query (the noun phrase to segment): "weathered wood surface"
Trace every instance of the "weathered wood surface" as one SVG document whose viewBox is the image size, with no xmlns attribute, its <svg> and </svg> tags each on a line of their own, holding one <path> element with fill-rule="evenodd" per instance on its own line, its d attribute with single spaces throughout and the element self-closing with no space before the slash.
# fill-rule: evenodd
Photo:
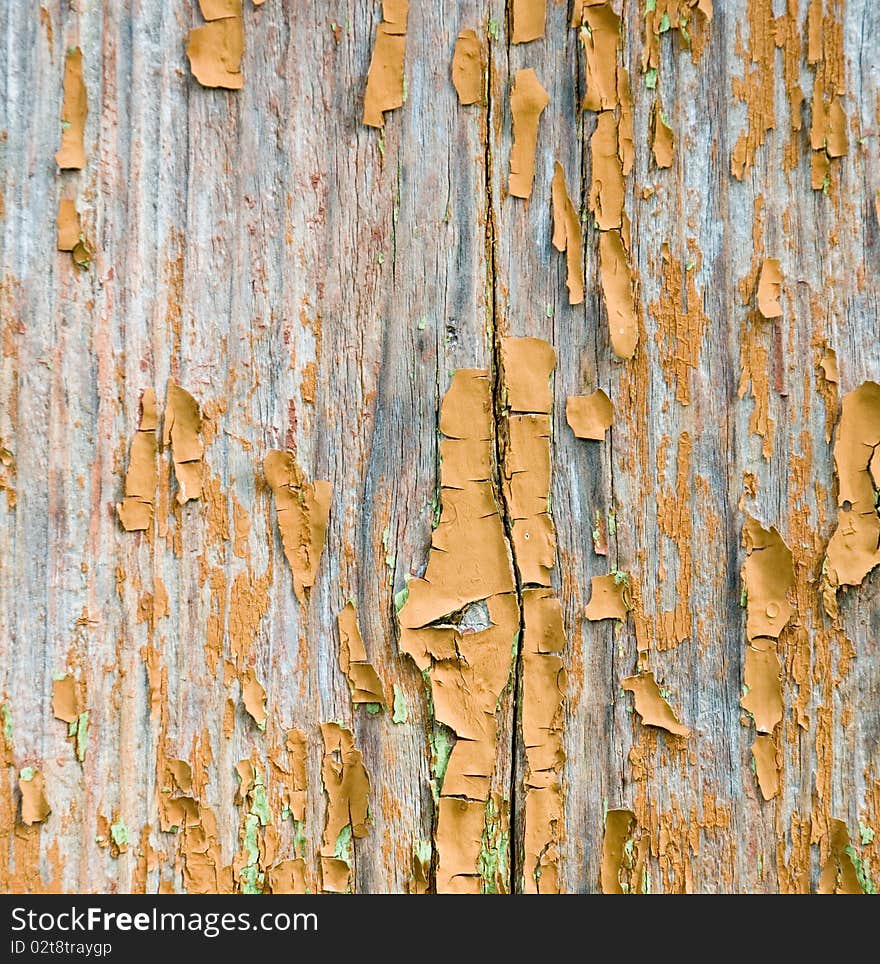
<svg viewBox="0 0 880 964">
<path fill-rule="evenodd" d="M 816 889 L 829 851 L 829 819 L 843 819 L 867 872 L 880 875 L 880 795 L 877 571 L 842 597 L 839 629 L 822 614 L 818 588 L 825 545 L 835 523 L 833 467 L 817 367 L 825 343 L 838 351 L 841 394 L 880 376 L 877 269 L 880 10 L 869 0 L 825 0 L 826 24 L 842 23 L 849 153 L 833 162 L 827 191 L 811 190 L 809 137 L 813 74 L 807 63 L 806 1 L 789 0 L 805 123 L 792 133 L 781 49 L 769 54 L 775 121 L 743 182 L 731 176 L 730 155 L 747 119 L 733 82 L 757 66 L 746 53 L 786 5 L 758 0 L 718 2 L 697 61 L 674 29 L 663 34 L 656 93 L 641 74 L 644 9 L 625 3 L 623 48 L 634 94 L 635 162 L 626 197 L 640 305 L 640 348 L 628 363 L 612 356 L 598 274 L 598 234 L 586 212 L 594 112 L 582 111 L 583 51 L 567 5 L 548 2 L 546 39 L 511 47 L 503 2 L 410 3 L 404 107 L 387 115 L 384 133 L 361 126 L 362 99 L 379 2 L 245 4 L 244 89 L 205 90 L 192 78 L 184 52 L 187 30 L 202 22 L 196 4 L 4 3 L 2 19 L 2 363 L 0 417 L 6 498 L 0 498 L 2 693 L 12 723 L 5 771 L 0 882 L 6 890 L 182 890 L 178 836 L 158 830 L 159 754 L 204 764 L 224 862 L 239 860 L 244 846 L 235 764 L 248 757 L 266 762 L 292 726 L 309 734 L 306 872 L 314 888 L 324 818 L 319 721 L 340 720 L 352 728 L 372 779 L 372 829 L 355 847 L 355 891 L 405 891 L 414 843 L 431 840 L 433 813 L 425 688 L 416 667 L 397 650 L 393 595 L 425 567 L 437 479 L 437 407 L 455 369 L 493 366 L 498 334 L 545 337 L 556 349 L 552 509 L 559 542 L 558 581 L 568 631 L 563 889 L 598 891 L 604 809 L 629 807 L 651 841 L 650 889 L 700 892 Z M 740 580 L 746 512 L 778 528 L 795 554 L 798 614 L 779 642 L 784 674 L 781 796 L 763 802 L 751 768 L 753 729 L 740 705 L 746 632 Z M 154 387 L 162 408 L 169 377 L 194 394 L 206 417 L 206 497 L 178 509 L 164 456 L 157 534 L 123 532 L 116 516 L 142 389 Z M 269 448 L 292 448 L 309 477 L 333 482 L 331 520 L 317 583 L 306 608 L 296 603 L 261 465 Z M 386 684 L 404 691 L 410 721 L 353 710 L 337 660 L 336 613 L 354 598 L 368 653 Z M 515 69 L 532 66 L 552 99 L 540 122 L 534 191 L 528 202 L 506 196 L 511 130 L 508 94 Z M 636 625 L 651 622 L 649 664 L 691 735 L 683 750 L 641 723 L 619 683 L 636 669 Z M 564 257 L 551 250 L 550 182 L 558 159 L 584 220 L 586 302 L 567 305 Z M 82 47 L 89 108 L 84 171 L 57 172 L 64 50 Z M 456 35 L 472 27 L 488 44 L 488 98 L 484 107 L 459 107 L 448 75 Z M 268 726 L 260 732 L 206 651 L 219 638 L 222 658 L 242 646 L 268 693 Z M 629 571 L 641 606 L 625 626 L 584 620 L 592 575 Z M 82 764 L 51 708 L 53 674 L 68 671 L 85 683 L 90 742 Z M 566 395 L 605 388 L 618 413 L 606 444 L 577 441 L 565 423 Z M 760 322 L 738 287 L 765 257 L 779 257 L 785 280 L 781 320 Z M 60 196 L 75 197 L 95 259 L 85 272 L 55 248 L 55 214 Z M 27 765 L 42 771 L 52 814 L 41 826 L 20 825 L 17 774 Z M 676 138 L 673 168 L 656 168 L 649 144 L 650 111 L 658 94 Z M 522 761 L 504 749 L 494 782 L 514 804 L 514 833 L 521 832 Z M 518 700 L 509 691 L 501 703 L 501 748 L 512 746 Z M 607 559 L 594 554 L 590 530 L 613 510 Z M 657 627 L 678 604 L 687 637 L 679 643 Z M 756 396 L 773 425 L 772 443 L 751 431 Z M 128 846 L 106 845 L 98 818 L 127 827 Z M 292 855 L 291 828 L 278 811 L 278 860 Z M 168 615 L 151 615 L 157 578 L 168 588 Z M 663 298 L 690 319 L 670 330 Z M 664 285 L 663 244 L 680 280 Z M 235 700 L 234 730 L 223 733 L 227 699 Z M 148 681 L 149 646 L 156 649 L 158 678 Z"/>
</svg>

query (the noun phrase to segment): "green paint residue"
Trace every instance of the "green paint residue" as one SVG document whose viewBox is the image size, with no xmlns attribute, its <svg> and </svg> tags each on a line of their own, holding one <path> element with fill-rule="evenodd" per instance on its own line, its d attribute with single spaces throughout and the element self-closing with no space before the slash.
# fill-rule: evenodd
<svg viewBox="0 0 880 964">
<path fill-rule="evenodd" d="M 432 843 L 428 840 L 420 840 L 415 842 L 413 848 L 415 857 L 423 867 L 429 865 L 432 857 Z"/>
<path fill-rule="evenodd" d="M 432 529 L 436 529 L 439 524 L 442 512 L 442 507 L 439 490 L 435 491 L 429 504 L 432 510 Z"/>
<path fill-rule="evenodd" d="M 334 853 L 335 858 L 344 861 L 350 868 L 351 864 L 351 851 L 352 829 L 350 824 L 346 824 L 340 831 L 335 842 Z"/>
<path fill-rule="evenodd" d="M 271 822 L 271 811 L 269 810 L 265 786 L 261 772 L 254 767 L 253 786 L 246 794 L 251 806 L 246 816 L 242 841 L 246 856 L 246 862 L 239 875 L 243 894 L 263 894 L 265 875 L 259 868 L 259 829 Z"/>
<path fill-rule="evenodd" d="M 377 715 L 381 710 L 381 704 L 373 702 L 369 702 L 364 704 L 368 713 L 371 715 Z"/>
<path fill-rule="evenodd" d="M 304 821 L 294 821 L 293 846 L 294 856 L 305 857 L 306 849 L 306 836 L 304 830 Z"/>
<path fill-rule="evenodd" d="M 657 68 L 650 68 L 645 75 L 645 84 L 648 89 L 657 89 L 658 72 Z"/>
<path fill-rule="evenodd" d="M 121 849 L 129 843 L 129 832 L 124 822 L 120 821 L 111 825 L 110 830 L 111 838 L 114 844 Z"/>
<path fill-rule="evenodd" d="M 509 875 L 508 863 L 509 855 L 509 830 L 503 830 L 500 816 L 491 797 L 486 803 L 481 849 L 478 860 L 478 868 L 483 882 L 481 888 L 483 893 L 494 894 L 498 892 L 497 879 L 506 879 Z"/>
<path fill-rule="evenodd" d="M 28 766 L 24 768 L 20 771 L 20 779 L 26 782 L 32 781 L 35 775 L 35 771 L 33 767 Z"/>
<path fill-rule="evenodd" d="M 262 779 L 258 772 L 251 796 L 251 814 L 257 817 L 261 826 L 265 826 L 271 822 L 271 814 L 268 804 L 265 787 L 262 782 Z"/>
<path fill-rule="evenodd" d="M 668 13 L 664 12 L 661 17 L 658 30 L 659 34 L 662 34 L 666 32 L 670 29 L 671 25 L 670 19 Z"/>
<path fill-rule="evenodd" d="M 860 839 L 863 846 L 869 845 L 873 842 L 875 834 L 873 829 L 860 821 L 859 822 L 859 827 Z"/>
<path fill-rule="evenodd" d="M 847 845 L 844 852 L 849 856 L 854 868 L 861 887 L 864 893 L 869 894 L 876 894 L 877 890 L 867 868 L 867 862 L 862 860 L 856 853 L 852 845 Z"/>
<path fill-rule="evenodd" d="M 613 507 L 609 507 L 607 514 L 608 530 L 610 536 L 614 536 L 616 533 L 616 513 Z"/>
<path fill-rule="evenodd" d="M 80 713 L 76 722 L 70 726 L 75 726 L 76 744 L 76 754 L 77 758 L 81 763 L 84 762 L 88 746 L 89 716 L 89 711 Z"/>
<path fill-rule="evenodd" d="M 4 702 L 0 707 L 0 716 L 2 716 L 2 722 L 5 741 L 11 748 L 13 737 L 13 731 L 11 711 L 9 705 Z"/>
<path fill-rule="evenodd" d="M 395 610 L 398 615 L 400 613 L 407 600 L 409 593 L 408 586 L 404 586 L 404 588 L 397 592 L 394 597 Z"/>
<path fill-rule="evenodd" d="M 430 738 L 432 750 L 432 767 L 433 777 L 431 781 L 432 789 L 435 799 L 439 798 L 446 772 L 450 755 L 454 744 L 452 731 L 443 724 L 435 721 Z"/>
<path fill-rule="evenodd" d="M 242 892 L 246 894 L 258 894 L 263 892 L 264 875 L 259 868 L 259 854 L 258 831 L 260 821 L 258 816 L 252 813 L 247 815 L 245 822 L 245 829 L 243 842 L 247 857 L 246 865 L 240 870 L 240 878 L 242 885 Z"/>
<path fill-rule="evenodd" d="M 408 722 L 408 710 L 404 695 L 399 686 L 395 683 L 393 686 L 393 705 L 392 722 L 396 724 L 403 724 Z"/>
<path fill-rule="evenodd" d="M 488 35 L 491 40 L 498 41 L 500 34 L 500 29 L 499 22 L 491 17 L 488 22 L 487 31 Z"/>
<path fill-rule="evenodd" d="M 646 5 L 645 9 L 647 13 L 656 11 L 656 0 L 646 0 Z"/>
</svg>

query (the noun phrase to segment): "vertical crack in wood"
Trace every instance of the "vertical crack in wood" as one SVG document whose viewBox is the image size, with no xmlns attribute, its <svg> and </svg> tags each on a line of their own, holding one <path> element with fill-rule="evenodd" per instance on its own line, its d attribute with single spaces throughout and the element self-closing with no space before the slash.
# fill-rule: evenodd
<svg viewBox="0 0 880 964">
<path fill-rule="evenodd" d="M 511 761 L 509 799 L 510 814 L 509 893 L 516 893 L 519 819 L 517 797 L 519 770 L 517 763 L 520 712 L 521 664 L 523 633 L 522 579 L 513 546 L 511 518 L 501 479 L 503 461 L 502 438 L 504 404 L 501 357 L 501 334 L 499 327 L 496 251 L 495 199 L 493 189 L 493 161 L 490 135 L 493 116 L 493 73 L 492 40 L 489 36 L 487 59 L 486 96 L 486 127 L 484 157 L 484 175 L 486 195 L 486 215 L 485 238 L 487 277 L 487 328 L 491 343 L 491 386 L 493 406 L 494 441 L 494 464 L 493 478 L 496 498 L 513 568 L 519 617 L 519 625 L 515 651 L 512 658 L 512 722 L 510 743 Z"/>
</svg>

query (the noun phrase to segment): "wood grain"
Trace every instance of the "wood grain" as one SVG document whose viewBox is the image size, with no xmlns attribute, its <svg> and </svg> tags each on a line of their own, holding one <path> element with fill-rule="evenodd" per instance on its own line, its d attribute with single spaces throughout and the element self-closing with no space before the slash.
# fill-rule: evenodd
<svg viewBox="0 0 880 964">
<path fill-rule="evenodd" d="M 622 4 L 622 49 L 635 97 L 635 161 L 626 196 L 641 323 L 638 354 L 626 363 L 613 357 L 598 272 L 598 234 L 587 211 L 594 112 L 582 111 L 584 55 L 567 3 L 548 3 L 546 39 L 510 46 L 508 10 L 499 0 L 410 4 L 404 107 L 387 115 L 384 132 L 361 126 L 362 100 L 379 2 L 244 4 L 243 90 L 205 90 L 191 76 L 184 52 L 188 29 L 202 22 L 196 4 L 2 3 L 0 60 L 0 248 L 0 446 L 9 453 L 0 500 L 0 694 L 13 719 L 7 795 L 17 804 L 19 768 L 40 768 L 53 813 L 38 831 L 38 874 L 22 884 L 23 855 L 10 826 L 0 830 L 0 887 L 104 891 L 183 889 L 178 838 L 158 830 L 158 753 L 190 761 L 210 745 L 206 792 L 227 864 L 242 850 L 235 764 L 253 755 L 265 768 L 291 726 L 308 733 L 307 869 L 314 888 L 324 817 L 319 721 L 338 720 L 351 727 L 372 779 L 372 830 L 354 845 L 355 891 L 406 891 L 414 844 L 432 837 L 428 706 L 421 674 L 397 650 L 394 596 L 426 563 L 438 476 L 438 405 L 456 368 L 496 366 L 499 335 L 545 337 L 556 349 L 552 510 L 560 546 L 556 577 L 567 627 L 566 826 L 560 877 L 566 891 L 598 891 L 605 809 L 629 807 L 651 840 L 650 885 L 653 891 L 766 892 L 817 887 L 831 818 L 841 819 L 876 882 L 880 850 L 858 826 L 880 831 L 878 572 L 842 596 L 839 628 L 822 615 L 817 582 L 834 519 L 833 466 L 816 366 L 825 343 L 838 351 L 841 394 L 880 376 L 877 189 L 880 10 L 869 0 L 825 0 L 826 23 L 841 23 L 850 152 L 833 163 L 827 192 L 810 190 L 811 70 L 806 59 L 806 2 L 795 8 L 804 123 L 793 133 L 780 49 L 772 52 L 775 121 L 743 182 L 731 176 L 730 155 L 747 117 L 732 85 L 747 66 L 750 30 L 771 28 L 771 3 L 717 2 L 701 58 L 693 58 L 677 29 L 661 34 L 657 91 L 641 74 L 644 10 Z M 739 705 L 746 631 L 739 572 L 746 512 L 778 528 L 795 554 L 799 612 L 780 642 L 786 715 L 781 728 L 781 796 L 763 802 L 751 768 L 753 730 Z M 156 535 L 123 532 L 116 516 L 142 389 L 153 387 L 162 406 L 169 377 L 194 394 L 206 418 L 206 496 L 176 508 L 163 461 Z M 309 478 L 331 480 L 333 496 L 326 548 L 308 607 L 297 604 L 260 463 L 269 448 L 291 448 Z M 683 750 L 642 726 L 619 682 L 636 670 L 636 626 L 584 620 L 592 575 L 629 571 L 650 635 L 649 664 L 691 737 Z M 368 655 L 386 684 L 405 693 L 408 723 L 354 709 L 337 660 L 336 614 L 354 599 Z M 507 196 L 512 76 L 531 66 L 551 97 L 539 125 L 534 189 L 528 202 Z M 584 224 L 585 303 L 568 306 L 564 256 L 551 249 L 551 179 L 558 160 Z M 82 172 L 56 170 L 65 50 L 81 47 L 89 105 Z M 488 90 L 485 105 L 460 107 L 449 75 L 455 38 L 473 28 L 486 44 Z M 90 746 L 81 765 L 51 707 L 53 674 L 67 670 L 86 683 Z M 514 840 L 521 834 L 523 755 L 517 740 L 517 693 L 504 696 L 496 782 L 514 806 Z M 606 390 L 617 414 L 606 444 L 576 439 L 564 421 L 566 396 Z M 757 321 L 739 286 L 764 256 L 779 258 L 785 282 L 779 324 Z M 222 670 L 238 645 L 268 691 L 268 728 L 259 732 Z M 58 198 L 75 197 L 95 260 L 85 272 L 55 247 Z M 749 427 L 756 399 L 737 393 L 747 355 L 766 388 L 773 451 Z M 649 144 L 650 111 L 658 94 L 676 139 L 673 167 L 658 171 Z M 129 829 L 123 853 L 99 840 L 99 814 Z M 676 645 L 655 627 L 679 602 L 686 634 Z M 592 526 L 612 511 L 607 558 L 593 553 Z M 145 663 L 152 645 L 166 679 L 152 699 Z M 691 320 L 667 341 L 664 298 Z M 145 618 L 160 579 L 169 594 L 168 616 Z M 701 312 L 707 321 L 692 353 L 682 340 Z M 802 821 L 810 821 L 814 843 L 794 858 Z M 221 662 L 213 672 L 205 645 L 219 631 Z M 689 380 L 690 404 L 682 404 L 671 368 Z M 233 733 L 222 730 L 228 697 L 236 701 Z M 235 505 L 249 532 L 235 546 Z M 293 854 L 288 820 L 278 858 Z M 754 495 L 744 495 L 744 473 L 754 473 Z M 665 289 L 673 265 L 683 281 Z"/>
</svg>

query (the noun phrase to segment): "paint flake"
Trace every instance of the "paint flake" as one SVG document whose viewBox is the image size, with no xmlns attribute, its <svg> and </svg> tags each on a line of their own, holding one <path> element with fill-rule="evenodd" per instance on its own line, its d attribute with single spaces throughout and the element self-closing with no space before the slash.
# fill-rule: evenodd
<svg viewBox="0 0 880 964">
<path fill-rule="evenodd" d="M 601 388 L 588 395 L 567 396 L 566 417 L 569 426 L 578 438 L 603 442 L 606 433 L 613 423 L 614 407 L 607 395 Z"/>
<path fill-rule="evenodd" d="M 242 0 L 200 0 L 200 8 L 206 23 L 189 31 L 186 52 L 193 76 L 203 87 L 235 90 L 243 88 L 241 65 L 244 49 L 244 33 L 242 13 Z"/>
<path fill-rule="evenodd" d="M 340 639 L 339 658 L 340 669 L 347 678 L 353 704 L 385 704 L 386 700 L 382 683 L 373 666 L 368 662 L 366 651 L 358 624 L 356 608 L 350 601 L 338 614 L 337 620 Z"/>
<path fill-rule="evenodd" d="M 452 79 L 460 105 L 470 105 L 482 103 L 483 98 L 483 79 L 484 69 L 482 45 L 475 31 L 471 30 L 463 30 L 459 34 L 456 42 L 452 64 Z"/>
<path fill-rule="evenodd" d="M 63 170 L 76 170 L 84 168 L 86 163 L 84 140 L 84 132 L 88 109 L 86 88 L 83 78 L 83 60 L 81 48 L 77 47 L 68 51 L 65 60 L 65 71 L 63 85 L 63 100 L 61 116 L 62 126 L 61 146 L 55 156 L 56 164 Z"/>
<path fill-rule="evenodd" d="M 384 127 L 384 113 L 402 107 L 405 97 L 405 74 L 406 34 L 409 4 L 407 0 L 383 0 L 383 21 L 377 26 L 364 97 L 363 125 L 379 128 Z"/>
<path fill-rule="evenodd" d="M 531 196 L 534 177 L 538 126 L 541 115 L 550 102 L 547 92 L 541 84 L 532 68 L 516 70 L 513 89 L 509 98 L 513 122 L 513 141 L 509 163 L 510 169 L 509 192 L 512 196 L 525 199 Z"/>
<path fill-rule="evenodd" d="M 636 712 L 641 716 L 643 724 L 660 728 L 680 737 L 689 737 L 691 732 L 689 728 L 680 723 L 666 700 L 662 695 L 653 673 L 649 671 L 644 671 L 635 676 L 626 678 L 620 683 L 623 689 L 634 694 Z"/>
<path fill-rule="evenodd" d="M 327 795 L 328 805 L 321 850 L 322 883 L 325 892 L 345 893 L 351 889 L 351 840 L 365 837 L 368 831 L 370 782 L 361 753 L 355 746 L 352 732 L 337 723 L 321 723 L 321 730 L 324 748 L 321 770 L 322 781 Z"/>
<path fill-rule="evenodd" d="M 198 403 L 188 392 L 178 386 L 172 379 L 168 382 L 163 431 L 163 446 L 171 448 L 176 478 L 178 483 L 177 502 L 182 505 L 191 500 L 200 499 L 202 494 L 202 463 L 204 448 L 201 438 L 202 418 Z"/>
<path fill-rule="evenodd" d="M 516 44 L 527 43 L 544 37 L 545 31 L 546 9 L 546 0 L 512 0 L 512 24 L 511 43 Z"/>
<path fill-rule="evenodd" d="M 589 621 L 597 621 L 605 619 L 617 619 L 625 621 L 628 613 L 632 607 L 629 588 L 629 574 L 616 572 L 607 575 L 591 577 L 591 597 L 584 614 Z"/>
<path fill-rule="evenodd" d="M 553 229 L 552 244 L 557 251 L 566 253 L 568 301 L 570 305 L 582 304 L 584 297 L 583 252 L 580 220 L 567 191 L 564 173 L 561 163 L 556 162 L 552 186 Z"/>
<path fill-rule="evenodd" d="M 142 393 L 140 406 L 141 410 L 139 428 L 132 440 L 125 480 L 124 500 L 116 506 L 119 519 L 125 531 L 147 531 L 152 524 L 158 477 L 157 457 L 158 453 L 158 414 L 154 389 L 148 388 Z"/>
<path fill-rule="evenodd" d="M 308 482 L 291 451 L 270 450 L 264 458 L 264 474 L 275 496 L 276 513 L 284 551 L 292 572 L 295 592 L 300 602 L 305 603 L 307 590 L 314 585 L 325 540 L 330 511 L 331 485 L 326 481 Z"/>
</svg>

